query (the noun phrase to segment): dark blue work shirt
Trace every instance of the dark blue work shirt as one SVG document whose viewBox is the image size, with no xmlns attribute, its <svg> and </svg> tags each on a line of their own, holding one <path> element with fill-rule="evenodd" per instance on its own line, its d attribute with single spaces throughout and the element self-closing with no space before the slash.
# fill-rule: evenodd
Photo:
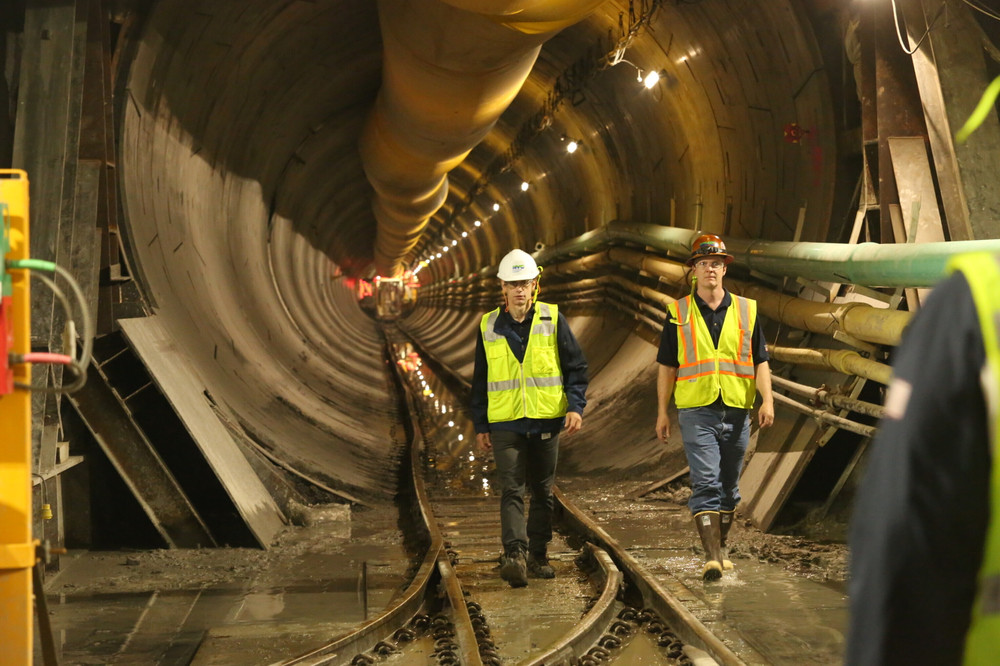
<svg viewBox="0 0 1000 666">
<path fill-rule="evenodd" d="M 508 422 L 488 423 L 487 362 L 481 330 L 477 336 L 474 371 L 471 389 L 471 411 L 476 432 L 483 433 L 499 430 L 518 432 L 524 434 L 556 433 L 562 429 L 566 417 L 550 419 L 523 418 Z M 587 364 L 580 347 L 563 314 L 559 311 L 557 325 L 557 347 L 564 388 L 568 403 L 568 411 L 582 414 L 586 405 L 586 390 L 588 385 Z M 519 362 L 523 362 L 534 314 L 533 304 L 522 322 L 516 322 L 509 313 L 501 309 L 493 329 L 496 333 L 505 337 L 512 352 Z"/>
<path fill-rule="evenodd" d="M 726 289 L 723 298 L 718 308 L 714 310 L 695 292 L 694 300 L 707 325 L 716 348 L 719 342 L 722 327 L 732 301 L 732 296 Z M 657 362 L 670 367 L 678 368 L 680 364 L 678 358 L 677 325 L 670 322 L 669 317 L 664 325 L 657 356 Z M 760 330 L 758 314 L 753 326 L 751 342 L 752 358 L 754 365 L 770 360 L 765 342 Z"/>
</svg>

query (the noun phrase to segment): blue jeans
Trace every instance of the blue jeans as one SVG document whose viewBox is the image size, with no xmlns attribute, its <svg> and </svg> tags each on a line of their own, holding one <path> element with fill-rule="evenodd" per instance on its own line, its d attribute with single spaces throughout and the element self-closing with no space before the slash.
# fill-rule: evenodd
<svg viewBox="0 0 1000 666">
<path fill-rule="evenodd" d="M 532 553 L 544 552 L 552 537 L 552 518 L 554 503 L 552 488 L 554 482 L 558 452 L 558 432 L 543 440 L 541 435 L 527 435 L 505 431 L 494 431 L 490 434 L 501 493 L 501 538 L 506 553 L 516 546 Z M 525 522 L 524 497 L 526 486 L 531 492 L 531 499 L 529 517 Z"/>
<path fill-rule="evenodd" d="M 749 410 L 730 407 L 720 402 L 710 406 L 678 409 L 678 417 L 690 472 L 692 493 L 688 505 L 693 515 L 703 511 L 733 511 L 740 500 L 738 482 L 749 437 L 750 427 Z"/>
</svg>

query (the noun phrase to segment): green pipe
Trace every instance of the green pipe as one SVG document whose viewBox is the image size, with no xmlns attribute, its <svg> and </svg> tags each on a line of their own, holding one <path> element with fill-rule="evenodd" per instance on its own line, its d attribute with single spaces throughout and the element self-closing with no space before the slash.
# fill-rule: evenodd
<svg viewBox="0 0 1000 666">
<path fill-rule="evenodd" d="M 1000 253 L 1000 239 L 912 244 L 908 243 L 892 244 L 866 243 L 854 244 L 747 240 L 723 239 L 737 263 L 764 274 L 820 281 L 863 285 L 869 287 L 932 287 L 944 277 L 946 264 L 951 257 L 965 252 L 980 251 Z M 647 224 L 612 223 L 541 251 L 535 258 L 543 265 L 566 255 L 594 252 L 604 247 L 626 243 L 650 247 L 683 260 L 689 255 L 691 243 L 702 232 L 691 230 Z"/>
</svg>

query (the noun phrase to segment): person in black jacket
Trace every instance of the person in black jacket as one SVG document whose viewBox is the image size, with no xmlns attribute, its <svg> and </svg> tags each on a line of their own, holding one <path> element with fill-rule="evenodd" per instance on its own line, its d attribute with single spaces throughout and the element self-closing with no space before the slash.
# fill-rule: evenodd
<svg viewBox="0 0 1000 666">
<path fill-rule="evenodd" d="M 501 577 L 513 587 L 526 586 L 528 573 L 541 578 L 554 578 L 554 570 L 547 561 L 547 546 L 552 536 L 553 487 L 557 461 L 560 430 L 570 436 L 582 427 L 588 381 L 586 360 L 563 314 L 554 305 L 535 301 L 539 271 L 531 255 L 516 249 L 503 258 L 498 269 L 505 305 L 483 316 L 477 342 L 471 393 L 471 411 L 479 447 L 493 452 L 501 493 L 501 536 L 504 552 L 501 561 Z M 525 522 L 524 495 L 526 484 L 531 490 L 530 515 Z"/>
<path fill-rule="evenodd" d="M 868 463 L 854 508 L 849 537 L 851 551 L 849 588 L 850 620 L 844 664 L 856 665 L 911 664 L 962 664 L 989 516 L 989 475 L 992 468 L 984 393 L 980 380 L 986 359 L 982 331 L 966 275 L 958 272 L 937 286 L 906 329 L 893 360 L 893 378 L 885 402 L 885 415 L 873 440 Z"/>
</svg>

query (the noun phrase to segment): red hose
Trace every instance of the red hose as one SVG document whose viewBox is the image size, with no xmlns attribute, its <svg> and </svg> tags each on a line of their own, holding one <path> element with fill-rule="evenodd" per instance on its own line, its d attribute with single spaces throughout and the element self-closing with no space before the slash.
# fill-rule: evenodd
<svg viewBox="0 0 1000 666">
<path fill-rule="evenodd" d="M 39 352 L 33 352 L 22 355 L 23 363 L 52 363 L 69 365 L 73 363 L 73 358 L 67 355 L 53 353 Z"/>
</svg>

